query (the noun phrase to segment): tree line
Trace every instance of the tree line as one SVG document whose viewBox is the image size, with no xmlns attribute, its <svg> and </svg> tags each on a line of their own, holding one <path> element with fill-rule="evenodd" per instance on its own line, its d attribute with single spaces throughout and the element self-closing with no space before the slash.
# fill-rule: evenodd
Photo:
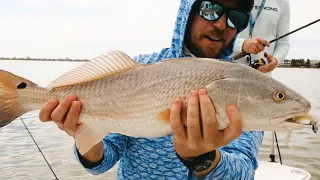
<svg viewBox="0 0 320 180">
<path fill-rule="evenodd" d="M 311 64 L 311 60 L 310 59 L 304 60 L 306 59 L 293 59 L 292 58 L 291 63 L 289 67 L 297 67 L 312 68 L 310 67 L 316 68 L 320 68 L 320 62 L 319 62 L 315 64 Z"/>
<path fill-rule="evenodd" d="M 14 57 L 10 58 L 6 57 L 0 57 L 0 60 L 24 60 L 39 61 L 81 61 L 79 62 L 84 61 L 90 61 L 87 59 L 71 59 L 67 57 L 65 58 L 57 58 L 59 59 L 51 58 L 38 58 L 26 57 L 18 58 Z"/>
</svg>

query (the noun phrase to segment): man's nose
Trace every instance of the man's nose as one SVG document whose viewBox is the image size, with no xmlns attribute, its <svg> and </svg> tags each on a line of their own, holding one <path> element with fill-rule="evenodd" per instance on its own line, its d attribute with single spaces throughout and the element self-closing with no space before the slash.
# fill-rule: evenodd
<svg viewBox="0 0 320 180">
<path fill-rule="evenodd" d="M 227 26 L 226 21 L 226 17 L 227 19 L 226 13 L 223 13 L 221 17 L 217 20 L 213 22 L 213 26 L 214 26 L 220 30 L 225 30 Z"/>
</svg>

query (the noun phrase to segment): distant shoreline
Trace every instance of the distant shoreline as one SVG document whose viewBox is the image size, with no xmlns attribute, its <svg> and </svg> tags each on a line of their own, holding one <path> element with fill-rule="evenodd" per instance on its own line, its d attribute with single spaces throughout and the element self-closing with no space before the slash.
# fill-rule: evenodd
<svg viewBox="0 0 320 180">
<path fill-rule="evenodd" d="M 294 68 L 307 69 L 318 69 L 320 68 L 314 67 L 301 67 L 287 66 L 279 66 L 276 68 Z"/>
<path fill-rule="evenodd" d="M 87 62 L 91 60 L 83 59 L 32 59 L 18 58 L 14 59 L 10 58 L 6 59 L 7 58 L 0 58 L 0 62 L 1 60 L 6 61 L 12 61 L 10 60 L 15 61 L 56 61 L 71 62 Z"/>
</svg>

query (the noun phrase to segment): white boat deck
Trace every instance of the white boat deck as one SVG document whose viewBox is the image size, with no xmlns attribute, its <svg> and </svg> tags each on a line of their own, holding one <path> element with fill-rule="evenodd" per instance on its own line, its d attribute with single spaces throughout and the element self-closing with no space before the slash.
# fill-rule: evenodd
<svg viewBox="0 0 320 180">
<path fill-rule="evenodd" d="M 312 179 L 310 173 L 302 169 L 292 167 L 279 164 L 280 163 L 274 163 L 262 161 L 259 161 L 259 166 L 256 172 L 255 179 L 258 180 L 308 180 Z"/>
</svg>

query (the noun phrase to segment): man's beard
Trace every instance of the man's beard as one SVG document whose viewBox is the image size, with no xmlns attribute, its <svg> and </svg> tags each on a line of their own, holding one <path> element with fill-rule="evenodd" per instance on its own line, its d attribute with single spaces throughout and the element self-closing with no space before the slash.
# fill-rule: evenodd
<svg viewBox="0 0 320 180">
<path fill-rule="evenodd" d="M 186 37 L 185 42 L 186 45 L 190 52 L 197 57 L 202 58 L 219 58 L 223 52 L 227 47 L 225 44 L 225 41 L 221 42 L 222 44 L 218 46 L 215 47 L 201 46 L 199 37 L 189 35 L 192 33 L 188 33 L 189 36 Z M 207 38 L 204 36 L 200 37 L 203 38 Z M 222 33 L 224 32 L 220 32 L 218 33 Z M 218 34 L 217 31 L 216 34 Z"/>
<path fill-rule="evenodd" d="M 218 58 L 220 57 L 222 53 L 224 48 L 225 48 L 224 43 L 222 46 L 216 47 L 205 47 L 200 45 L 198 40 L 192 37 L 188 40 L 186 42 L 187 47 L 190 51 L 193 54 L 197 57 L 202 58 Z M 217 49 L 218 48 L 220 49 Z"/>
<path fill-rule="evenodd" d="M 197 52 L 198 55 L 199 53 L 199 57 L 204 58 L 219 58 L 221 56 L 222 52 L 223 49 L 225 49 L 220 47 L 217 51 L 217 47 L 213 47 L 211 48 L 207 47 L 206 46 L 204 50 L 199 44 L 195 43 L 194 45 L 193 43 L 193 46 Z"/>
</svg>

